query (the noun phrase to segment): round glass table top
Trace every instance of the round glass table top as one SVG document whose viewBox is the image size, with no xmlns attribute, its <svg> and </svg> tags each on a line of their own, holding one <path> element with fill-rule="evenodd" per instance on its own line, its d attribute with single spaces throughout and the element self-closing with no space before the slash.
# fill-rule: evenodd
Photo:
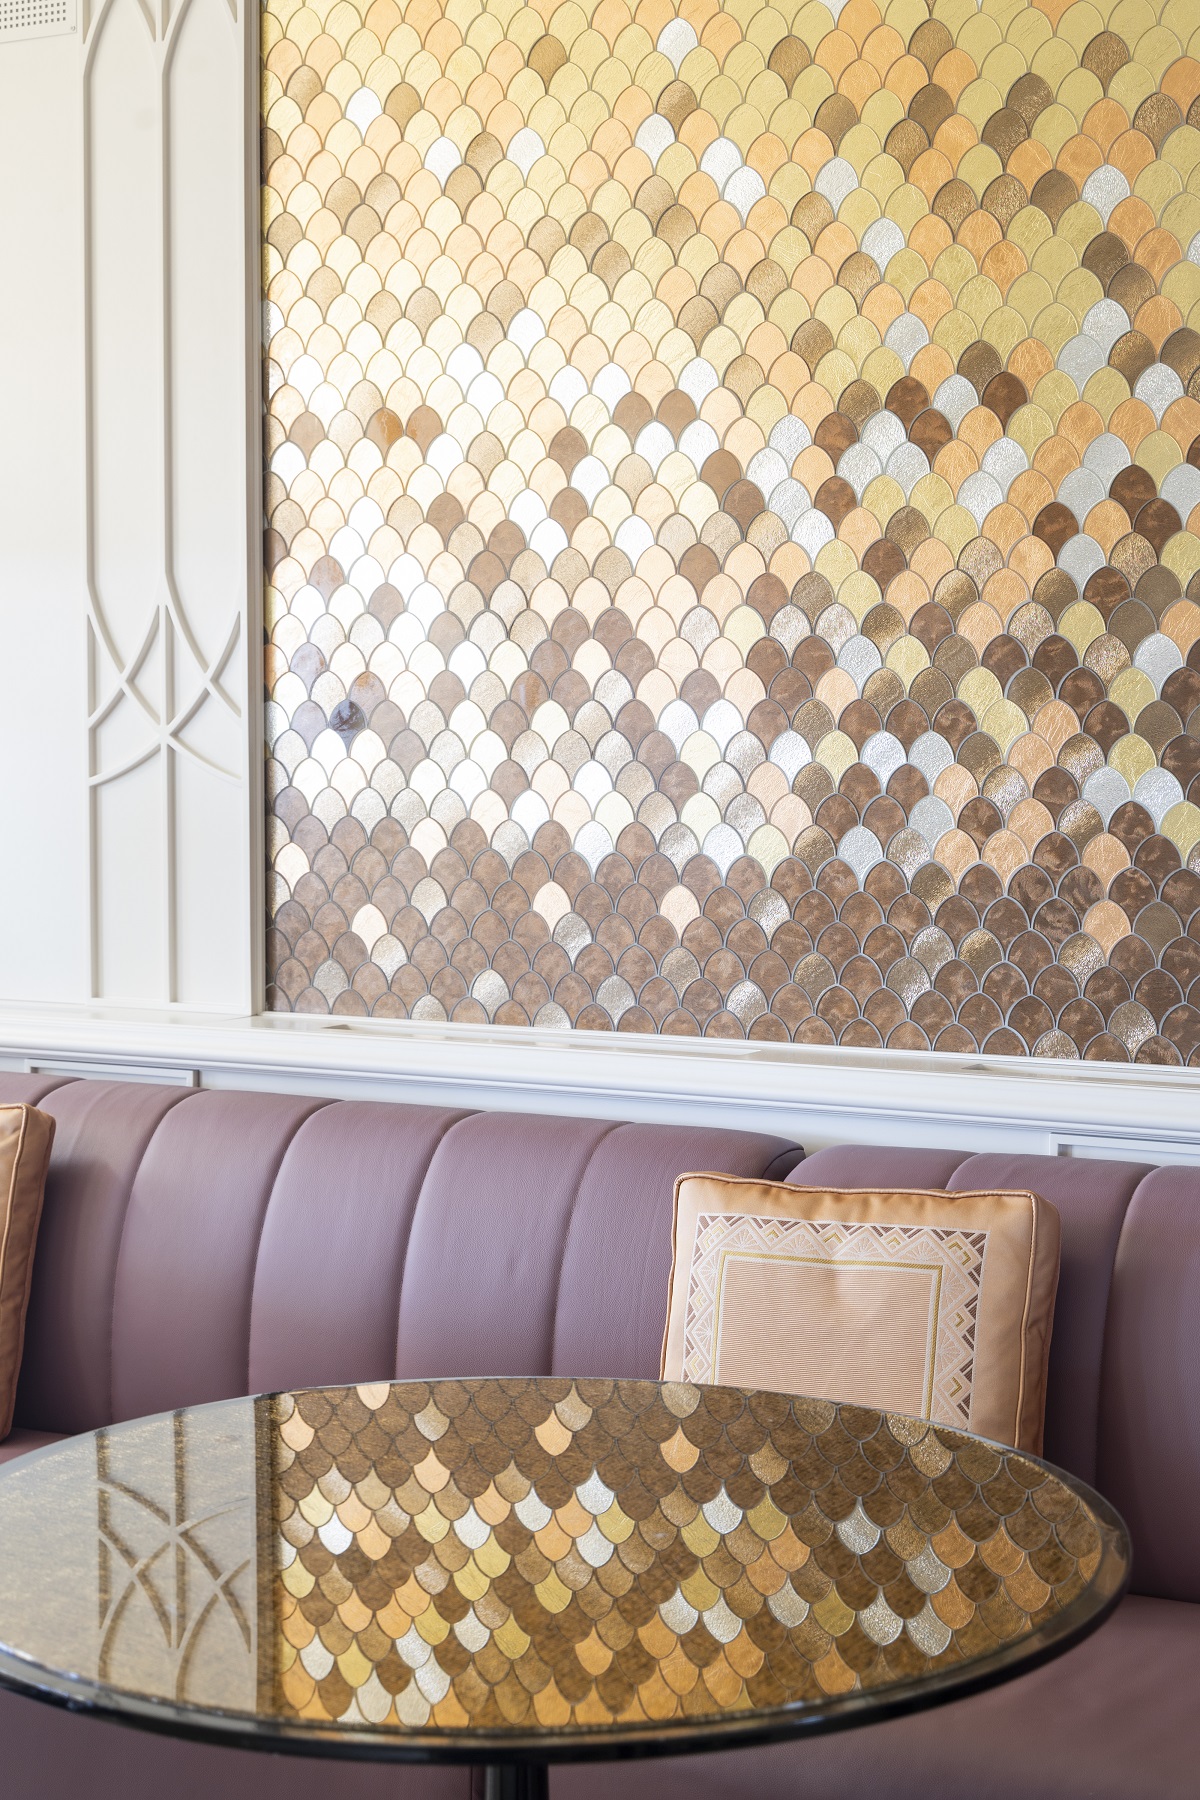
<svg viewBox="0 0 1200 1800">
<path fill-rule="evenodd" d="M 480 1761 L 574 1759 L 728 1745 L 842 1725 L 951 1698 L 1043 1661 L 1093 1629 L 1116 1603 L 1128 1577 L 1129 1547 L 1121 1521 L 1096 1494 L 1034 1458 L 937 1426 L 853 1406 L 733 1389 L 594 1379 L 459 1380 L 313 1390 L 216 1404 L 112 1427 L 38 1453 L 0 1476 L 0 1682 L 55 1700 L 183 1734 L 328 1754 Z"/>
</svg>

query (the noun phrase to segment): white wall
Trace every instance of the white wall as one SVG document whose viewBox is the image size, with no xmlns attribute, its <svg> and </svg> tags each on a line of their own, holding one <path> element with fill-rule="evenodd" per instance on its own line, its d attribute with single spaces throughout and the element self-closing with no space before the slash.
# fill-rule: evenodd
<svg viewBox="0 0 1200 1800">
<path fill-rule="evenodd" d="M 0 994 L 54 999 L 76 999 L 88 993 L 86 674 L 83 594 L 82 253 L 80 184 L 82 120 L 77 44 L 69 37 L 0 45 L 0 229 L 6 273 L 0 285 L 0 617 L 0 765 L 3 774 L 4 852 L 0 894 Z"/>
<path fill-rule="evenodd" d="M 250 651 L 258 553 L 250 522 L 257 471 L 248 293 L 248 95 L 254 91 L 255 17 L 225 0 L 196 0 L 149 18 L 137 0 L 104 0 L 71 36 L 0 43 L 0 231 L 6 270 L 0 293 L 0 492 L 2 496 L 0 768 L 4 768 L 8 855 L 0 893 L 0 993 L 12 997 L 249 1010 L 257 933 L 252 888 L 257 733 Z"/>
</svg>

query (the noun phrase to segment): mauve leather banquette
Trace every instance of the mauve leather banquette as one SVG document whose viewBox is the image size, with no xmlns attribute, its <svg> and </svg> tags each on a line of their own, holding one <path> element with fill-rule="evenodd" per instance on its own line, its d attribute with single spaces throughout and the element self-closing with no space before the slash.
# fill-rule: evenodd
<svg viewBox="0 0 1200 1800">
<path fill-rule="evenodd" d="M 617 1778 L 629 1800 L 911 1800 L 1157 1800 L 1200 1793 L 1200 1170 L 1023 1156 L 846 1147 L 814 1154 L 762 1134 L 0 1075 L 0 1102 L 30 1100 L 56 1116 L 57 1132 L 36 1263 L 15 1427 L 0 1460 L 112 1421 L 244 1393 L 382 1377 L 553 1373 L 655 1376 L 666 1302 L 673 1177 L 692 1168 L 845 1186 L 1030 1187 L 1055 1202 L 1062 1216 L 1063 1262 L 1051 1359 L 1045 1454 L 1103 1490 L 1126 1516 L 1135 1540 L 1134 1592 L 1097 1636 L 1047 1668 L 935 1712 L 802 1743 L 711 1756 L 556 1769 L 551 1779 L 556 1800 L 602 1800 Z M 14 1800 L 211 1800 L 324 1800 L 332 1788 L 350 1800 L 471 1800 L 469 1772 L 276 1758 L 152 1737 L 0 1693 L 0 1792 Z"/>
</svg>

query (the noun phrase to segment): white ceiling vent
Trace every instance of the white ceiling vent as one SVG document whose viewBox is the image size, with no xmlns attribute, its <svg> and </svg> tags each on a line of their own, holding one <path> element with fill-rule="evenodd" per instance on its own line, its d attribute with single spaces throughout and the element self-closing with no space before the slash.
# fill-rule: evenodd
<svg viewBox="0 0 1200 1800">
<path fill-rule="evenodd" d="M 0 0 L 0 43 L 74 33 L 77 27 L 77 0 Z"/>
</svg>

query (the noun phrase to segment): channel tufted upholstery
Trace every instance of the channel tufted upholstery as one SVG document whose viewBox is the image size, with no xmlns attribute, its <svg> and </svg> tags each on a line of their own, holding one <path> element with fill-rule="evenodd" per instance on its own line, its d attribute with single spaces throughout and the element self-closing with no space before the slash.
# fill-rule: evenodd
<svg viewBox="0 0 1200 1800">
<path fill-rule="evenodd" d="M 671 1249 L 671 1200 L 675 1175 L 698 1164 L 747 1175 L 785 1175 L 803 1152 L 770 1135 L 166 1087 L 0 1076 L 0 1101 L 29 1098 L 56 1116 L 57 1134 L 35 1267 L 16 1420 L 21 1429 L 68 1434 L 160 1410 L 281 1387 L 433 1373 L 656 1373 Z"/>
<path fill-rule="evenodd" d="M 1200 1457 L 1200 1170 L 1025 1156 L 843 1146 L 813 1155 L 764 1134 L 0 1075 L 0 1100 L 38 1103 L 57 1118 L 14 1430 L 0 1461 L 116 1419 L 247 1392 L 396 1375 L 554 1373 L 654 1376 L 658 1368 L 671 1249 L 671 1192 L 676 1174 L 695 1168 L 839 1187 L 1030 1188 L 1056 1203 L 1062 1217 L 1063 1259 L 1050 1368 L 1046 1455 L 1101 1487 L 1125 1513 L 1135 1536 L 1134 1596 L 1095 1638 L 1050 1667 L 938 1712 L 792 1746 L 621 1767 L 627 1800 L 862 1800 L 1180 1800 L 1194 1793 L 1200 1741 L 1194 1670 L 1200 1666 L 1200 1538 L 1180 1526 L 1195 1515 Z M 329 1766 L 147 1738 L 0 1694 L 0 1777 L 7 1800 L 64 1800 L 84 1783 L 95 1800 L 206 1800 L 213 1791 L 247 1800 L 324 1800 Z M 470 1800 L 466 1772 L 341 1765 L 336 1784 L 349 1800 Z M 551 1780 L 556 1800 L 598 1800 L 613 1787 L 612 1767 L 562 1769 Z"/>
</svg>

